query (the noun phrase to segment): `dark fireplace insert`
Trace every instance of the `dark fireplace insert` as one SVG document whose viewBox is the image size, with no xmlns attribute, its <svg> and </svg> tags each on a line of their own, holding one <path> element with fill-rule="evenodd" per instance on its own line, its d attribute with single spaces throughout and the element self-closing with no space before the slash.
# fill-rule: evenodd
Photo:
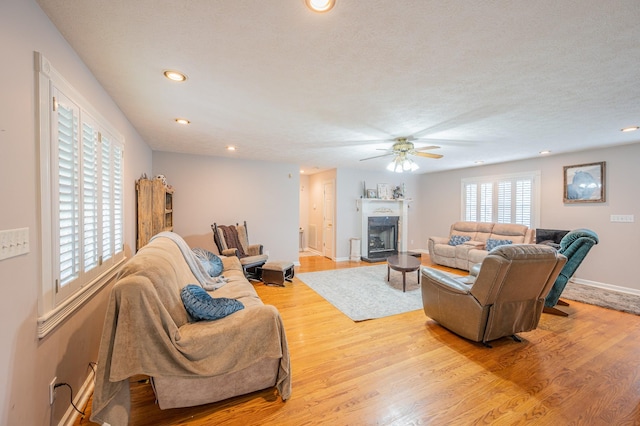
<svg viewBox="0 0 640 426">
<path fill-rule="evenodd" d="M 368 218 L 368 224 L 366 240 L 367 244 L 367 251 L 363 255 L 362 260 L 370 262 L 375 262 L 380 261 L 398 253 L 398 232 L 399 216 L 377 216 Z"/>
</svg>

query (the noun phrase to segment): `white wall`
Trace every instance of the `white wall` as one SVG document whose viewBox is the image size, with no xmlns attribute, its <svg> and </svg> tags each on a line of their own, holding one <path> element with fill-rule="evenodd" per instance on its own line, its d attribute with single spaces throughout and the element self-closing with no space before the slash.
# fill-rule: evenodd
<svg viewBox="0 0 640 426">
<path fill-rule="evenodd" d="M 576 278 L 594 283 L 624 287 L 640 293 L 640 282 L 637 278 L 636 262 L 640 259 L 640 200 L 638 186 L 638 159 L 640 155 L 640 143 L 603 149 L 556 155 L 529 160 L 422 175 L 420 184 L 422 196 L 419 207 L 423 221 L 422 247 L 427 247 L 427 237 L 448 235 L 450 224 L 461 219 L 461 178 L 487 176 L 537 170 L 541 171 L 541 228 L 562 229 L 589 228 L 599 235 L 600 243 L 593 248 L 577 271 Z M 606 161 L 606 203 L 563 204 L 563 166 L 591 163 Z M 634 214 L 635 223 L 611 223 L 610 216 L 614 214 Z"/>
<path fill-rule="evenodd" d="M 125 243 L 128 256 L 135 245 L 135 176 L 151 170 L 151 151 L 142 141 L 128 121 L 33 0 L 3 0 L 0 6 L 0 86 L 4 97 L 0 105 L 0 197 L 3 207 L 0 211 L 0 229 L 29 227 L 30 253 L 0 261 L 0 310 L 2 317 L 0 334 L 0 425 L 56 425 L 69 405 L 69 391 L 60 387 L 56 403 L 51 407 L 48 401 L 48 383 L 54 376 L 73 387 L 75 395 L 89 373 L 88 362 L 97 360 L 98 347 L 110 286 L 106 287 L 44 339 L 38 339 L 36 334 L 38 289 L 40 285 L 39 198 L 38 184 L 39 169 L 37 156 L 34 51 L 43 53 L 55 68 L 125 137 Z"/>
<path fill-rule="evenodd" d="M 271 162 L 251 161 L 224 158 L 162 152 L 153 152 L 153 175 L 163 174 L 174 188 L 173 209 L 174 231 L 185 238 L 191 246 L 197 245 L 210 250 L 214 248 L 211 226 L 214 222 L 224 225 L 247 222 L 250 243 L 261 243 L 271 259 L 298 262 L 299 232 L 299 168 L 295 165 Z"/>
</svg>

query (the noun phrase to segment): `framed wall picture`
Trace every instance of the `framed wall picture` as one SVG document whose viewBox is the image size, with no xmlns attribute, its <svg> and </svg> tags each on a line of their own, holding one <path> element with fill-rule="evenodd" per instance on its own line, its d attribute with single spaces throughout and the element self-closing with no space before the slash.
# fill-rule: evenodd
<svg viewBox="0 0 640 426">
<path fill-rule="evenodd" d="M 606 188 L 605 184 L 606 166 L 606 162 L 592 163 L 568 166 L 563 166 L 564 182 L 564 194 L 563 199 L 565 203 L 584 203 L 605 202 L 605 192 Z"/>
<path fill-rule="evenodd" d="M 367 198 L 377 198 L 377 194 L 375 189 L 368 189 L 366 190 L 367 194 Z"/>
<path fill-rule="evenodd" d="M 379 199 L 391 199 L 391 195 L 390 189 L 388 184 L 380 183 L 378 184 L 377 185 L 377 194 Z"/>
</svg>

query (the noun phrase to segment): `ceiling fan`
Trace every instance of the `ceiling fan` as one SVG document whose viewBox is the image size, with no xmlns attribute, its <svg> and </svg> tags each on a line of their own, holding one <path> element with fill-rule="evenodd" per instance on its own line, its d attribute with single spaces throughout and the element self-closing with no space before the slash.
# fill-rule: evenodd
<svg viewBox="0 0 640 426">
<path fill-rule="evenodd" d="M 387 168 L 388 170 L 398 172 L 400 173 L 404 171 L 414 171 L 418 169 L 418 165 L 407 156 L 411 155 L 429 158 L 438 159 L 443 157 L 443 155 L 424 152 L 424 151 L 441 148 L 438 146 L 428 146 L 419 148 L 415 148 L 414 144 L 410 141 L 415 139 L 411 137 L 398 137 L 394 139 L 394 143 L 391 149 L 384 150 L 386 153 L 379 155 L 362 159 L 359 161 L 362 161 L 389 156 L 395 155 L 394 159 Z"/>
</svg>

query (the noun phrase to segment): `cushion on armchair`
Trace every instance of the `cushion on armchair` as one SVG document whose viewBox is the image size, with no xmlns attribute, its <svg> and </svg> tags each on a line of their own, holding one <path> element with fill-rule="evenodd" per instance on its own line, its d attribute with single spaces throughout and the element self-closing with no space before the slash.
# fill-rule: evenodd
<svg viewBox="0 0 640 426">
<path fill-rule="evenodd" d="M 223 318 L 239 310 L 244 309 L 244 305 L 239 300 L 227 298 L 214 298 L 209 295 L 206 290 L 199 286 L 194 284 L 189 284 L 182 288 L 180 294 L 181 298 L 187 311 L 192 318 L 197 321 L 202 320 L 214 320 Z"/>
</svg>

